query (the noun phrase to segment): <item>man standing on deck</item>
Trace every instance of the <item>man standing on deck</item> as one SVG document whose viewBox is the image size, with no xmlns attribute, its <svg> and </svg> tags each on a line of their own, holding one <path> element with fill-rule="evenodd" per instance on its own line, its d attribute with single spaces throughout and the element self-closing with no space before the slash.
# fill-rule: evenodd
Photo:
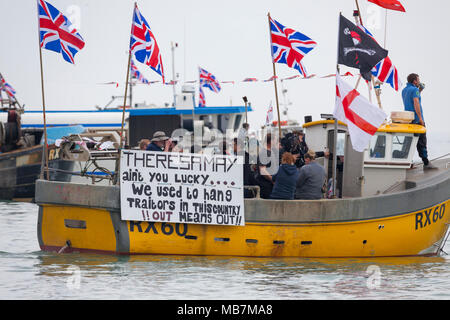
<svg viewBox="0 0 450 320">
<path fill-rule="evenodd" d="M 423 86 L 420 82 L 419 74 L 412 73 L 407 76 L 407 83 L 406 87 L 402 91 L 402 95 L 404 106 L 405 111 L 409 111 L 414 112 L 415 118 L 412 123 L 419 124 L 425 126 L 422 107 L 421 102 L 421 91 L 423 90 Z M 426 133 L 424 133 L 419 135 L 417 146 L 418 153 L 422 160 L 424 165 L 423 168 L 424 170 L 431 169 L 436 169 L 436 167 L 430 163 L 428 159 L 427 148 L 427 142 Z"/>
</svg>

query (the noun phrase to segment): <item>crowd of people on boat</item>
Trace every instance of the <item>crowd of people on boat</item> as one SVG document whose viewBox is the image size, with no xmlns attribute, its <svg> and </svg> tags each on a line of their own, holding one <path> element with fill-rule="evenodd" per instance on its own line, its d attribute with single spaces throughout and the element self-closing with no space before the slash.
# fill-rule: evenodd
<svg viewBox="0 0 450 320">
<path fill-rule="evenodd" d="M 309 149 L 305 141 L 305 134 L 301 131 L 294 131 L 286 134 L 280 141 L 271 132 L 267 133 L 262 143 L 256 142 L 258 148 L 251 150 L 257 150 L 257 153 L 249 151 L 249 139 L 246 133 L 248 129 L 248 125 L 242 129 L 240 134 L 229 143 L 226 139 L 221 140 L 217 145 L 213 153 L 224 155 L 239 155 L 244 157 L 243 169 L 244 197 L 249 198 L 255 197 L 259 188 L 259 196 L 264 199 L 277 199 L 284 200 L 303 199 L 312 200 L 327 197 L 328 186 L 327 175 L 323 166 L 316 161 L 316 157 L 329 157 L 329 152 L 315 152 Z M 195 153 L 202 152 L 202 148 L 194 144 L 188 146 L 184 146 L 176 140 L 167 136 L 164 131 L 156 131 L 151 139 L 143 139 L 139 141 L 139 149 L 148 151 L 167 152 L 188 152 Z"/>
</svg>

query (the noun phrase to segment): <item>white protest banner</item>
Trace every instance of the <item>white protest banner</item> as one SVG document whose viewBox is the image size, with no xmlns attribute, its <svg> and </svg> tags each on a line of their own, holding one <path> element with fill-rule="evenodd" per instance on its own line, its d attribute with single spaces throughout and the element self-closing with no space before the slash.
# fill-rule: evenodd
<svg viewBox="0 0 450 320">
<path fill-rule="evenodd" d="M 121 150 L 120 174 L 121 214 L 122 220 L 180 223 L 212 224 L 219 225 L 245 225 L 243 191 L 243 158 L 236 156 L 157 152 L 134 150 Z"/>
</svg>

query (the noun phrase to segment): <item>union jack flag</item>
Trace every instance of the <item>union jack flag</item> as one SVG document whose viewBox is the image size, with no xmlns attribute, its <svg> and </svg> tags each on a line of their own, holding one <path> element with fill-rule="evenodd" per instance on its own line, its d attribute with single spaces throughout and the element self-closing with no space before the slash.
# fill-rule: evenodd
<svg viewBox="0 0 450 320">
<path fill-rule="evenodd" d="M 316 47 L 317 43 L 305 35 L 299 32 L 284 26 L 269 16 L 271 37 L 272 57 L 274 63 L 283 63 L 299 71 L 302 76 L 307 76 L 306 71 L 301 61 L 304 56 Z"/>
<path fill-rule="evenodd" d="M 379 81 L 388 83 L 394 90 L 398 91 L 400 85 L 401 87 L 401 82 L 399 79 L 397 70 L 388 56 L 382 60 L 376 65 L 374 67 L 371 71 L 372 75 L 378 78 Z M 371 32 L 361 24 L 358 24 L 358 27 L 375 40 Z"/>
<path fill-rule="evenodd" d="M 218 93 L 221 89 L 220 83 L 216 80 L 215 76 L 210 73 L 204 69 L 200 68 L 199 69 L 199 73 L 200 87 L 205 87 L 209 88 L 212 92 Z"/>
<path fill-rule="evenodd" d="M 206 104 L 205 95 L 203 91 L 202 86 L 200 86 L 199 89 L 199 102 L 198 107 L 206 107 Z"/>
<path fill-rule="evenodd" d="M 11 85 L 6 82 L 2 76 L 1 78 L 1 90 L 5 92 L 7 94 L 10 99 L 15 97 L 16 92 Z"/>
<path fill-rule="evenodd" d="M 256 82 L 259 80 L 255 78 L 246 78 L 242 81 L 245 82 Z"/>
<path fill-rule="evenodd" d="M 136 79 L 142 83 L 145 84 L 149 84 L 149 82 L 142 74 L 138 69 L 133 60 L 131 60 L 131 75 L 132 79 Z"/>
<path fill-rule="evenodd" d="M 163 65 L 160 51 L 155 38 L 147 22 L 140 12 L 136 4 L 134 11 L 130 42 L 130 49 L 132 54 L 134 53 L 136 60 L 147 65 L 162 77 L 163 84 L 165 83 L 164 76 Z"/>
<path fill-rule="evenodd" d="M 85 43 L 83 39 L 67 18 L 58 10 L 46 1 L 38 0 L 39 31 L 40 35 L 40 46 L 46 49 L 59 53 L 61 53 L 65 61 L 74 64 L 74 58 L 77 52 L 84 47 Z"/>
</svg>

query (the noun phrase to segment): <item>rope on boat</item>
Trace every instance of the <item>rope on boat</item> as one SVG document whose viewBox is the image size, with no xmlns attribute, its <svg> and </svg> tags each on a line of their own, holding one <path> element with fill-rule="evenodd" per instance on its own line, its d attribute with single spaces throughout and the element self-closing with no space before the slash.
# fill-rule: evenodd
<svg viewBox="0 0 450 320">
<path fill-rule="evenodd" d="M 448 153 L 446 154 L 441 156 L 433 159 L 431 161 L 437 160 L 447 156 L 450 155 L 450 153 Z"/>
<path fill-rule="evenodd" d="M 107 176 L 90 174 L 81 172 L 81 173 L 70 171 L 54 168 L 49 167 L 48 170 L 51 171 L 64 173 L 74 175 L 88 177 L 96 178 L 101 179 L 106 179 L 111 180 L 114 178 Z"/>
<path fill-rule="evenodd" d="M 58 252 L 58 254 L 59 254 L 63 253 L 66 249 L 71 247 L 71 241 L 69 240 L 67 240 L 65 244 Z"/>
<path fill-rule="evenodd" d="M 447 227 L 447 229 L 445 237 L 443 241 L 442 242 L 442 243 L 439 248 L 438 254 L 440 254 L 442 252 L 446 255 L 448 255 L 448 253 L 446 253 L 443 249 L 448 238 L 450 234 L 450 227 L 449 229 L 450 223 L 446 223 Z"/>
<path fill-rule="evenodd" d="M 436 158 L 429 160 L 430 162 L 433 161 L 443 158 L 450 155 L 450 153 L 446 153 L 448 154 L 445 154 Z M 413 165 L 423 165 L 423 162 L 421 161 L 417 161 L 419 162 L 413 162 Z"/>
</svg>

